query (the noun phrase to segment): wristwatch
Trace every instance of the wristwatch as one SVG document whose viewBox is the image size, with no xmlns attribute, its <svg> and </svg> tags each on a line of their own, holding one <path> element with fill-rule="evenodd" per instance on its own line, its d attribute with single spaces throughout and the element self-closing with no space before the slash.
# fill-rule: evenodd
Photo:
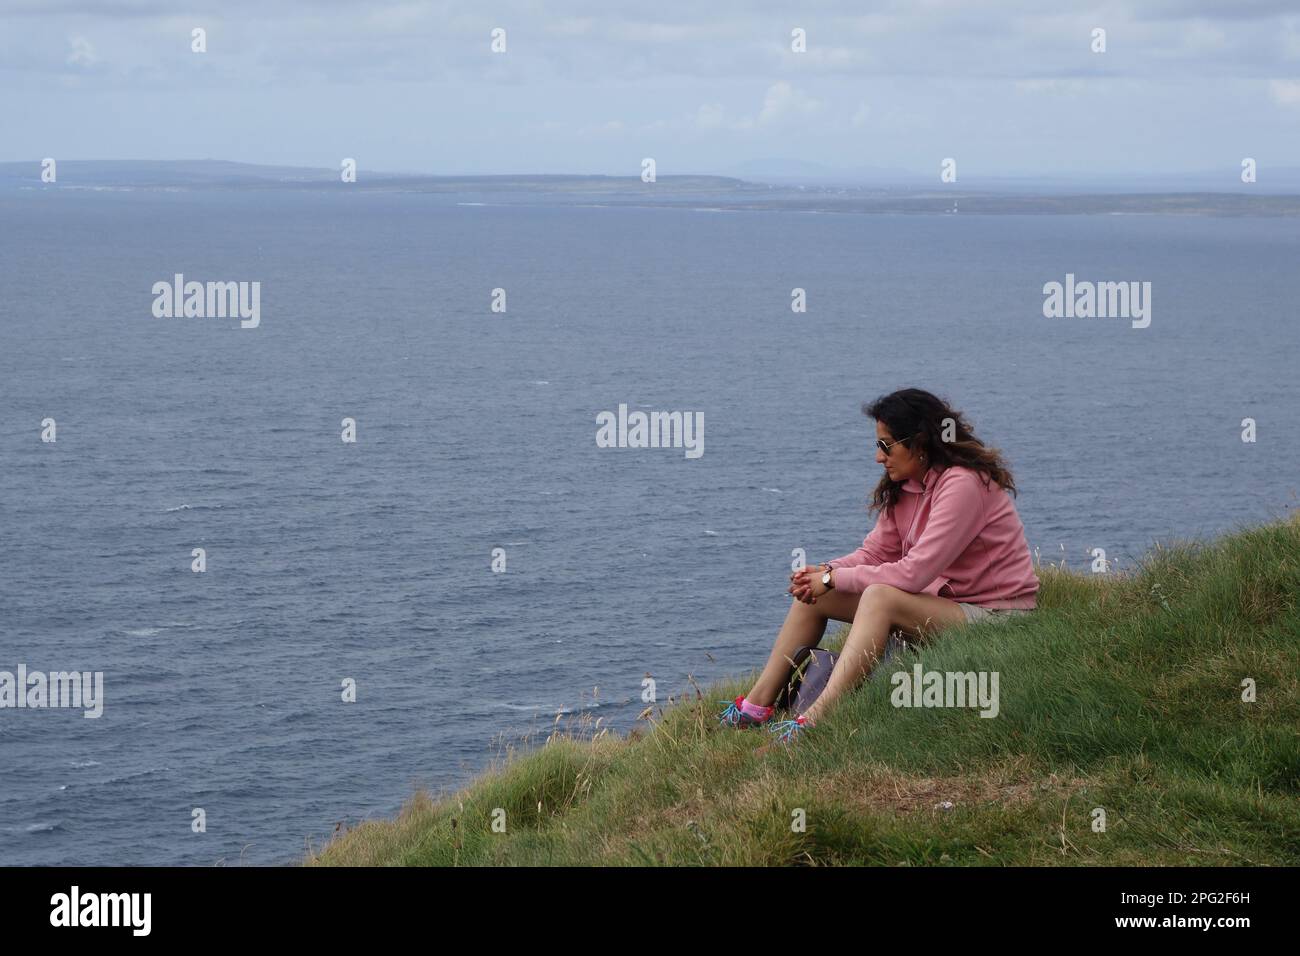
<svg viewBox="0 0 1300 956">
<path fill-rule="evenodd" d="M 821 579 L 822 584 L 829 589 L 833 589 L 834 587 L 832 576 L 833 569 L 827 569 Z"/>
</svg>

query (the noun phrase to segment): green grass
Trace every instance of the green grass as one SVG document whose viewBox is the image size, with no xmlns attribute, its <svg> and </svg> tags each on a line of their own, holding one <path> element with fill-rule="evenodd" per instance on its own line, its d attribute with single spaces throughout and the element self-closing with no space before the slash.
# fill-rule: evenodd
<svg viewBox="0 0 1300 956">
<path fill-rule="evenodd" d="M 539 748 L 513 753 L 460 793 L 437 800 L 417 792 L 394 821 L 367 821 L 339 834 L 304 862 L 318 865 L 1300 865 L 1300 520 L 1293 519 L 1243 531 L 1209 544 L 1157 548 L 1131 573 L 1079 576 L 1049 565 L 1037 568 L 1043 585 L 1034 616 L 952 629 L 928 646 L 891 661 L 792 747 L 756 752 L 772 735 L 717 727 L 718 702 L 746 692 L 749 678 L 695 692 L 656 714 L 626 738 L 578 727 L 555 733 Z M 889 674 L 919 661 L 926 670 L 1000 672 L 1000 714 L 988 720 L 972 709 L 891 707 Z M 1256 682 L 1257 702 L 1241 701 L 1245 677 Z M 1105 832 L 1092 829 L 1094 807 L 1106 811 Z M 505 832 L 493 832 L 493 810 L 504 810 Z M 796 809 L 806 816 L 805 832 L 791 827 Z"/>
</svg>

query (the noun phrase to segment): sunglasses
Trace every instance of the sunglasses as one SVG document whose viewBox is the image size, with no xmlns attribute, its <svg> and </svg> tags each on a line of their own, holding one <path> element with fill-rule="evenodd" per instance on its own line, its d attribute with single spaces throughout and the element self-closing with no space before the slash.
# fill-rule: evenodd
<svg viewBox="0 0 1300 956">
<path fill-rule="evenodd" d="M 891 454 L 891 450 L 892 446 L 916 436 L 907 436 L 902 439 L 898 439 L 888 443 L 881 439 L 877 439 L 875 443 L 876 447 L 887 456 Z"/>
</svg>

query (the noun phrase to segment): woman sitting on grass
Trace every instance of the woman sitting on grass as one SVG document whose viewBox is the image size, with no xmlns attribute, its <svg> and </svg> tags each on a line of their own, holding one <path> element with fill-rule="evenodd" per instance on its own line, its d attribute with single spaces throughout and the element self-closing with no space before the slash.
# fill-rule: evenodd
<svg viewBox="0 0 1300 956">
<path fill-rule="evenodd" d="M 874 527 L 856 552 L 792 573 L 789 592 L 795 597 L 765 668 L 750 692 L 730 703 L 719 718 L 725 725 L 747 727 L 770 721 L 776 697 L 788 679 L 796 649 L 819 645 L 829 618 L 852 624 L 825 690 L 805 712 L 771 725 L 784 741 L 814 724 L 841 695 L 859 685 L 877 662 L 893 629 L 913 638 L 925 638 L 948 626 L 989 617 L 1004 617 L 1034 609 L 1039 585 L 1022 525 L 1011 498 L 1016 484 L 997 450 L 983 446 L 964 417 L 928 391 L 904 388 L 862 408 L 876 423 L 876 460 L 885 470 L 874 492 L 871 510 L 880 512 Z"/>
</svg>

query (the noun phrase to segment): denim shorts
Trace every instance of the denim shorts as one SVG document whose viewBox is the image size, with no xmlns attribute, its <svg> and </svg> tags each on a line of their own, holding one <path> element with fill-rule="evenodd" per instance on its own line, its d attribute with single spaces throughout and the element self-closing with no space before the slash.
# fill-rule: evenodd
<svg viewBox="0 0 1300 956">
<path fill-rule="evenodd" d="M 969 603 L 959 603 L 965 615 L 968 623 L 990 618 L 1004 620 L 1012 616 L 1029 614 L 1033 609 L 1017 608 L 1005 608 L 1001 609 L 989 608 Z"/>
</svg>

